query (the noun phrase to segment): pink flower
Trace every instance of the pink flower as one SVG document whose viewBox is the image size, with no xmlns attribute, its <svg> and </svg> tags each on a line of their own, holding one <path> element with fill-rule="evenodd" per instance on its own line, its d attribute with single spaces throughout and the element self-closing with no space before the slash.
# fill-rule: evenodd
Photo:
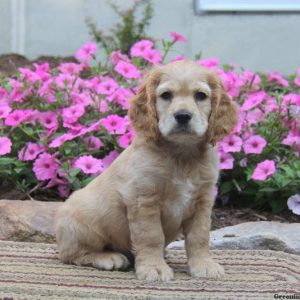
<svg viewBox="0 0 300 300">
<path fill-rule="evenodd" d="M 83 140 L 87 147 L 85 148 L 88 150 L 98 150 L 104 145 L 102 141 L 97 137 L 93 136 L 91 136 L 89 137 L 83 138 Z"/>
<path fill-rule="evenodd" d="M 296 194 L 292 196 L 288 199 L 287 204 L 289 209 L 295 214 L 300 215 L 300 194 Z"/>
<path fill-rule="evenodd" d="M 10 139 L 6 137 L 0 137 L 0 155 L 2 155 L 9 154 L 11 151 L 12 143 Z"/>
<path fill-rule="evenodd" d="M 228 153 L 226 153 L 222 151 L 220 151 L 219 154 L 220 160 L 219 167 L 221 170 L 232 169 L 233 169 L 234 160 L 233 156 Z"/>
<path fill-rule="evenodd" d="M 121 117 L 117 115 L 112 114 L 101 120 L 101 123 L 110 134 L 124 134 L 124 133 L 126 129 L 126 124 L 124 118 Z"/>
<path fill-rule="evenodd" d="M 134 133 L 133 130 L 132 130 L 127 133 L 126 133 L 120 137 L 118 141 L 119 145 L 123 148 L 127 148 L 130 144 L 132 141 L 134 137 Z"/>
<path fill-rule="evenodd" d="M 258 135 L 254 135 L 245 141 L 243 145 L 244 152 L 247 154 L 260 154 L 263 150 L 267 143 L 265 139 Z"/>
<path fill-rule="evenodd" d="M 137 68 L 137 67 L 130 63 L 128 63 L 123 61 L 119 61 L 115 67 L 114 70 L 123 76 L 123 77 L 131 79 L 132 78 L 139 78 L 141 74 L 140 75 L 140 71 Z"/>
<path fill-rule="evenodd" d="M 300 87 L 300 77 L 296 77 L 298 78 L 295 78 L 294 82 L 296 85 Z"/>
<path fill-rule="evenodd" d="M 67 198 L 69 196 L 70 192 L 70 188 L 66 185 L 64 184 L 60 184 L 62 185 L 59 185 L 57 189 L 60 197 L 63 198 Z"/>
<path fill-rule="evenodd" d="M 170 32 L 170 36 L 172 37 L 173 41 L 174 42 L 178 42 L 176 41 L 180 42 L 185 43 L 187 42 L 187 39 L 178 33 L 176 32 Z"/>
<path fill-rule="evenodd" d="M 27 119 L 31 112 L 31 110 L 15 110 L 6 117 L 5 121 L 5 125 L 12 126 L 17 126 L 19 125 Z"/>
<path fill-rule="evenodd" d="M 113 79 L 111 78 L 109 78 L 99 83 L 97 87 L 97 93 L 101 94 L 110 95 L 114 93 L 118 87 L 118 83 Z"/>
<path fill-rule="evenodd" d="M 111 52 L 111 53 L 109 57 L 109 61 L 114 64 L 116 64 L 120 61 L 124 61 L 128 62 L 130 61 L 127 55 L 123 54 L 122 54 L 120 50 L 118 50 Z"/>
<path fill-rule="evenodd" d="M 73 140 L 73 139 L 77 136 L 69 133 L 64 133 L 66 134 L 63 134 L 55 138 L 50 142 L 49 147 L 52 148 L 60 147 L 62 145 L 67 141 Z"/>
<path fill-rule="evenodd" d="M 277 72 L 270 72 L 267 77 L 267 80 L 270 81 L 274 81 L 286 87 L 289 87 L 289 84 L 287 80 L 282 77 L 284 76 L 282 76 Z"/>
<path fill-rule="evenodd" d="M 256 124 L 265 117 L 265 115 L 261 110 L 257 108 L 258 109 L 255 109 L 251 111 L 247 112 L 247 118 L 246 116 L 247 122 L 249 125 Z"/>
<path fill-rule="evenodd" d="M 185 59 L 185 57 L 182 53 L 181 55 L 179 55 L 170 60 L 171 62 L 180 61 Z"/>
<path fill-rule="evenodd" d="M 67 63 L 62 63 L 58 68 L 62 74 L 63 73 L 64 73 L 72 75 L 76 75 L 80 73 L 80 72 L 83 68 L 84 67 L 80 64 L 69 62 Z"/>
<path fill-rule="evenodd" d="M 18 152 L 18 156 L 19 160 L 23 161 L 27 161 L 34 160 L 39 154 L 45 150 L 45 148 L 35 143 L 28 142 L 30 143 L 27 143 L 25 147 L 24 147 Z"/>
<path fill-rule="evenodd" d="M 54 81 L 57 86 L 62 89 L 66 89 L 67 88 L 71 89 L 73 86 L 73 85 L 75 78 L 74 76 L 67 73 L 61 73 L 56 77 Z"/>
<path fill-rule="evenodd" d="M 107 169 L 112 163 L 119 155 L 120 154 L 116 151 L 114 150 L 109 153 L 109 154 L 104 157 L 102 161 L 103 161 L 103 165 L 104 169 Z"/>
<path fill-rule="evenodd" d="M 252 179 L 262 181 L 266 180 L 267 178 L 276 172 L 275 162 L 272 160 L 265 160 L 264 162 L 258 163 L 251 177 Z"/>
<path fill-rule="evenodd" d="M 288 134 L 288 136 L 284 139 L 282 140 L 282 144 L 286 145 L 291 146 L 295 144 L 296 145 L 300 148 L 300 134 L 296 132 L 291 130 Z"/>
<path fill-rule="evenodd" d="M 214 69 L 219 64 L 219 60 L 216 58 L 207 58 L 209 59 L 204 59 L 197 61 L 197 63 L 205 67 L 210 69 Z"/>
<path fill-rule="evenodd" d="M 63 109 L 62 114 L 63 119 L 71 123 L 73 123 L 77 121 L 80 117 L 84 115 L 85 111 L 84 107 L 81 105 L 76 104 L 78 105 L 73 105 L 65 108 Z"/>
<path fill-rule="evenodd" d="M 43 180 L 52 179 L 56 177 L 56 173 L 59 166 L 54 156 L 48 153 L 43 153 L 39 155 L 39 156 L 35 161 L 33 165 L 33 170 L 37 179 L 39 180 Z"/>
<path fill-rule="evenodd" d="M 131 48 L 130 53 L 131 57 L 144 57 L 145 53 L 153 47 L 153 42 L 149 40 L 142 40 L 134 44 Z"/>
<path fill-rule="evenodd" d="M 244 81 L 244 85 L 248 84 L 250 85 L 251 83 L 251 87 L 256 90 L 260 88 L 259 87 L 258 85 L 261 81 L 261 79 L 259 75 L 253 72 L 245 70 L 241 75 L 241 79 Z"/>
<path fill-rule="evenodd" d="M 56 130 L 58 128 L 58 124 L 57 115 L 55 112 L 47 111 L 49 112 L 39 112 L 38 117 L 39 120 L 42 125 L 47 129 L 52 129 Z"/>
<path fill-rule="evenodd" d="M 96 43 L 92 42 L 87 42 L 89 43 L 84 44 L 76 53 L 75 57 L 80 61 L 85 62 L 89 61 L 93 57 L 96 52 L 97 48 Z"/>
<path fill-rule="evenodd" d="M 241 149 L 242 143 L 242 139 L 236 135 L 228 135 L 230 136 L 226 136 L 219 144 L 219 145 L 225 153 L 231 152 L 239 152 Z"/>
<path fill-rule="evenodd" d="M 262 103 L 262 102 L 266 97 L 267 96 L 266 92 L 262 91 L 254 93 L 250 94 L 249 94 L 241 108 L 243 109 L 241 110 L 247 111 L 257 106 Z"/>
<path fill-rule="evenodd" d="M 159 51 L 154 49 L 151 49 L 147 50 L 144 56 L 143 56 L 145 60 L 146 60 L 151 63 L 160 63 L 162 60 L 161 55 Z"/>
<path fill-rule="evenodd" d="M 0 105 L 0 119 L 5 118 L 6 118 L 11 111 L 12 110 L 10 106 L 9 108 L 9 106 L 4 104 L 5 105 Z"/>
<path fill-rule="evenodd" d="M 223 70 L 219 69 L 217 69 L 217 73 L 221 78 L 223 82 L 224 86 L 225 89 L 229 96 L 234 97 L 240 96 L 239 95 L 240 91 L 240 87 L 243 86 L 243 82 L 235 72 L 231 71 L 224 72 Z"/>
<path fill-rule="evenodd" d="M 74 163 L 74 167 L 77 168 L 81 169 L 85 174 L 95 174 L 101 172 L 103 169 L 103 165 L 102 160 L 94 158 L 94 157 L 90 155 L 86 155 L 78 158 Z"/>
</svg>

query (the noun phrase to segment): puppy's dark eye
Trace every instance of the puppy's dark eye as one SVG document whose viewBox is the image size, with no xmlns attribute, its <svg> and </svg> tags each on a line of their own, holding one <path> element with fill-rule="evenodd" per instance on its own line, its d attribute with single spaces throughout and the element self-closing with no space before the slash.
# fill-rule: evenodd
<svg viewBox="0 0 300 300">
<path fill-rule="evenodd" d="M 201 92 L 196 92 L 194 95 L 195 100 L 200 101 L 202 101 L 206 99 L 207 97 L 207 95 L 205 93 Z"/>
<path fill-rule="evenodd" d="M 161 94 L 160 97 L 165 100 L 170 100 L 174 97 L 173 96 L 171 92 L 165 92 Z"/>
</svg>

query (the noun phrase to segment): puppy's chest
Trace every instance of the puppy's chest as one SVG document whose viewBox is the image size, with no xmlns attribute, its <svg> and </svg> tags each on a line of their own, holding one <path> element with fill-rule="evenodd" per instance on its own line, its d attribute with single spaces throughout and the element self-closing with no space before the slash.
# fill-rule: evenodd
<svg viewBox="0 0 300 300">
<path fill-rule="evenodd" d="M 164 206 L 163 204 L 164 213 L 169 216 L 177 219 L 181 219 L 192 211 L 195 204 L 195 198 L 197 190 L 197 186 L 191 179 L 187 179 L 183 180 L 184 179 L 172 178 L 170 184 L 166 192 L 164 199 Z"/>
</svg>

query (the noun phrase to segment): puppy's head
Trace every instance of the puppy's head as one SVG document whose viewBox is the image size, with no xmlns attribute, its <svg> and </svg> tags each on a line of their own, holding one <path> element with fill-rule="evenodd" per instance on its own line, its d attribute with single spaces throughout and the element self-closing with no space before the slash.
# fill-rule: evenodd
<svg viewBox="0 0 300 300">
<path fill-rule="evenodd" d="M 177 143 L 197 144 L 204 141 L 214 145 L 219 140 L 231 132 L 237 121 L 237 116 L 235 108 L 225 91 L 219 78 L 212 72 L 191 61 L 180 61 L 152 69 L 145 78 L 144 82 L 137 95 L 133 98 L 129 112 L 130 117 L 137 132 L 142 134 L 150 141 L 156 141 L 161 138 Z"/>
</svg>

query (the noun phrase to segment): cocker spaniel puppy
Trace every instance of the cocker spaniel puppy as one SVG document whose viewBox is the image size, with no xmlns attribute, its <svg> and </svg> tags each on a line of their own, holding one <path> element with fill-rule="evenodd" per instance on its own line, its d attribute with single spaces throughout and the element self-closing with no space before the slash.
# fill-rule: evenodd
<svg viewBox="0 0 300 300">
<path fill-rule="evenodd" d="M 132 100 L 129 114 L 136 132 L 136 137 L 132 143 L 112 164 L 109 168 L 84 188 L 73 193 L 56 214 L 56 233 L 60 259 L 64 262 L 79 265 L 89 265 L 99 269 L 112 270 L 120 270 L 128 267 L 130 258 L 135 258 L 135 268 L 138 279 L 167 281 L 173 278 L 173 272 L 164 259 L 164 249 L 182 231 L 185 237 L 189 273 L 195 277 L 219 277 L 224 273 L 223 268 L 209 256 L 209 236 L 211 211 L 214 200 L 213 191 L 218 178 L 218 159 L 215 144 L 232 130 L 237 120 L 235 107 L 225 92 L 220 79 L 212 72 L 193 62 L 187 61 L 181 61 L 154 68 L 150 71 L 138 93 Z"/>
</svg>

